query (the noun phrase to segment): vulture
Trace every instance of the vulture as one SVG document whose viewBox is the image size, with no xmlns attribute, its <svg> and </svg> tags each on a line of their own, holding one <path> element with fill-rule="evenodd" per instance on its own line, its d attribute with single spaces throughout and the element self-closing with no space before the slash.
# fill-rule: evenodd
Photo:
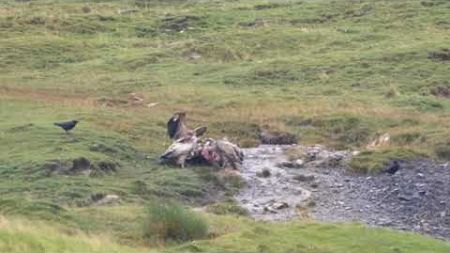
<svg viewBox="0 0 450 253">
<path fill-rule="evenodd" d="M 206 132 L 207 128 L 205 127 L 199 127 L 193 130 L 187 127 L 186 122 L 186 113 L 184 112 L 177 112 L 171 117 L 167 123 L 167 133 L 170 138 L 174 140 L 178 140 L 178 139 L 188 135 L 194 135 L 194 134 L 198 137 L 202 135 Z"/>
<path fill-rule="evenodd" d="M 188 134 L 185 136 L 180 138 L 171 144 L 167 150 L 160 157 L 161 163 L 173 162 L 178 165 L 184 168 L 186 160 L 190 159 L 190 158 L 194 157 L 197 150 L 198 142 L 198 137 L 194 134 Z"/>
<path fill-rule="evenodd" d="M 178 112 L 171 117 L 167 123 L 167 133 L 174 141 L 160 158 L 161 163 L 169 163 L 171 162 L 184 168 L 186 162 L 202 164 L 209 164 L 219 168 L 229 168 L 240 171 L 244 157 L 243 153 L 239 147 L 231 142 L 226 138 L 220 140 L 208 139 L 200 141 L 199 137 L 203 135 L 207 129 L 206 127 L 199 127 L 193 130 L 186 126 L 186 112 Z"/>
<path fill-rule="evenodd" d="M 204 158 L 206 160 L 210 163 L 217 167 L 224 168 L 230 168 L 236 170 L 240 170 L 242 166 L 242 163 L 244 159 L 244 155 L 241 149 L 235 144 L 229 142 L 227 138 L 224 138 L 220 140 L 207 139 L 201 152 L 201 154 Z"/>
</svg>

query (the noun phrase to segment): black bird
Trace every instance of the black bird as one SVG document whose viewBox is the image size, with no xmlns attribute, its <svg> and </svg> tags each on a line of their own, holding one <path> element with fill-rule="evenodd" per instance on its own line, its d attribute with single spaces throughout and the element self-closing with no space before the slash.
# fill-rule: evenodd
<svg viewBox="0 0 450 253">
<path fill-rule="evenodd" d="M 71 130 L 77 125 L 78 121 L 76 120 L 71 120 L 71 121 L 55 123 L 53 124 L 62 128 L 62 129 L 66 131 L 66 133 Z"/>
<path fill-rule="evenodd" d="M 391 174 L 391 175 L 396 173 L 400 168 L 400 165 L 398 161 L 396 160 L 394 160 L 392 164 L 385 170 L 385 172 Z"/>
</svg>

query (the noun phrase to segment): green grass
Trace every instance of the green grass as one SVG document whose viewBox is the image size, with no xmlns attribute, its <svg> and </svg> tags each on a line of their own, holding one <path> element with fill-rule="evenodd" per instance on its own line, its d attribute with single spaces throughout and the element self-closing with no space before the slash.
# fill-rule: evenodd
<svg viewBox="0 0 450 253">
<path fill-rule="evenodd" d="M 106 235 L 116 242 L 137 247 L 147 244 L 138 225 L 144 218 L 144 214 L 126 206 L 142 207 L 156 197 L 195 206 L 206 204 L 221 190 L 228 196 L 241 185 L 240 180 L 219 178 L 206 168 L 179 169 L 158 165 L 157 158 L 170 143 L 165 134 L 165 123 L 174 111 L 187 110 L 191 126 L 208 126 L 208 135 L 213 137 L 225 136 L 248 147 L 257 144 L 259 131 L 265 128 L 296 133 L 305 144 L 320 143 L 337 148 L 354 149 L 364 151 L 352 161 L 353 168 L 365 172 L 375 172 L 391 159 L 415 158 L 418 154 L 449 161 L 450 101 L 443 95 L 450 79 L 447 62 L 429 58 L 429 53 L 447 48 L 450 37 L 450 4 L 446 1 L 343 1 L 318 0 L 314 1 L 230 1 L 176 0 L 172 1 L 116 0 L 95 1 L 67 0 L 25 1 L 7 0 L 0 3 L 0 141 L 0 213 L 34 219 L 49 220 L 74 229 Z M 95 173 L 70 175 L 48 172 L 48 163 L 69 164 L 80 157 L 90 160 Z M 245 234 L 235 233 L 211 240 L 216 251 L 228 249 L 224 238 L 237 238 L 242 241 L 229 251 L 256 251 L 244 242 Z M 390 145 L 384 149 L 367 152 L 364 147 L 376 137 L 387 132 L 392 136 Z M 80 125 L 68 136 L 52 125 L 53 121 L 80 119 Z M 98 206 L 92 198 L 98 194 L 116 194 L 121 201 L 115 206 Z M 322 249 L 317 241 L 318 252 L 351 252 L 352 245 L 339 246 L 342 242 L 330 240 Z M 211 208 L 218 213 L 241 212 L 224 202 Z M 116 172 L 106 173 L 99 171 L 101 163 L 115 164 Z M 296 226 L 279 226 L 272 236 L 281 237 L 278 231 L 298 231 Z M 402 234 L 406 244 L 427 239 Z M 378 234 L 378 230 L 356 240 L 357 245 Z M 258 251 L 272 251 L 275 246 L 262 244 Z M 332 225 L 331 234 L 338 234 L 339 225 Z M 364 229 L 349 225 L 357 235 Z M 144 100 L 139 104 L 130 93 Z M 138 11 L 124 13 L 120 10 L 132 10 Z"/>
<path fill-rule="evenodd" d="M 7 219 L 0 216 L 0 251 L 5 252 L 94 252 L 138 252 L 140 249 L 134 249 L 130 247 L 122 246 L 115 243 L 109 238 L 96 235 L 88 234 L 75 230 L 69 230 L 56 224 L 48 224 L 47 222 L 29 221 L 18 219 Z"/>
<path fill-rule="evenodd" d="M 369 151 L 365 151 L 356 156 L 351 160 L 350 165 L 354 170 L 367 173 L 376 173 L 381 171 L 386 168 L 392 160 L 412 160 L 426 157 L 426 154 L 419 153 L 409 149 L 383 149 L 385 150 Z"/>
<path fill-rule="evenodd" d="M 246 252 L 340 252 L 373 252 L 382 253 L 386 252 L 431 253 L 448 252 L 450 245 L 446 242 L 409 233 L 396 232 L 386 229 L 375 229 L 356 224 L 326 224 L 302 222 L 295 221 L 291 223 L 259 223 L 243 217 L 207 215 L 207 221 L 210 228 L 208 238 L 181 244 L 169 244 L 164 247 L 146 248 L 141 245 L 127 246 L 117 244 L 111 235 L 104 232 L 100 235 L 94 231 L 87 233 L 74 228 L 69 228 L 53 222 L 32 221 L 15 218 L 1 218 L 0 229 L 0 251 L 5 252 L 105 252 Z M 89 215 L 94 215 L 93 221 L 102 219 L 102 215 L 108 215 L 113 224 L 115 219 L 122 219 L 122 225 L 127 224 L 136 215 L 140 215 L 145 211 L 134 207 L 120 207 L 107 210 L 97 209 L 98 216 L 89 211 Z M 109 227 L 109 229 L 116 229 L 119 227 Z M 140 221 L 134 221 L 140 225 Z"/>
<path fill-rule="evenodd" d="M 182 251 L 191 252 L 299 252 L 303 253 L 312 252 L 334 253 L 369 252 L 377 253 L 392 252 L 414 252 L 429 253 L 448 252 L 450 245 L 434 239 L 421 237 L 410 233 L 401 233 L 386 229 L 375 229 L 357 224 L 328 224 L 295 222 L 287 223 L 257 223 L 244 218 L 223 217 L 216 222 L 217 217 L 212 217 L 210 221 L 218 234 L 214 239 L 195 241 L 170 250 L 170 252 L 178 252 Z"/>
<path fill-rule="evenodd" d="M 207 224 L 204 218 L 198 214 L 191 211 L 176 203 L 165 203 L 161 201 L 151 203 L 147 208 L 147 217 L 144 226 L 144 236 L 154 243 L 162 243 L 166 241 L 173 241 L 177 242 L 190 241 L 197 239 L 201 239 L 206 236 L 208 228 Z"/>
</svg>

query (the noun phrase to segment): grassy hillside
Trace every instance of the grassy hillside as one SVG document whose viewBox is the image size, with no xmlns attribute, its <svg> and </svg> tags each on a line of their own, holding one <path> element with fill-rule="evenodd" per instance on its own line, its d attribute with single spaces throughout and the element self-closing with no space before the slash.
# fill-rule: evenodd
<svg viewBox="0 0 450 253">
<path fill-rule="evenodd" d="M 81 252 L 136 252 L 138 250 L 115 244 L 112 240 L 100 236 L 88 235 L 78 231 L 68 231 L 55 224 L 50 225 L 43 222 L 33 222 L 16 219 L 7 219 L 1 216 L 0 225 L 0 250 L 3 252 Z"/>
<path fill-rule="evenodd" d="M 179 252 L 185 250 L 189 252 L 303 252 L 343 253 L 360 252 L 376 253 L 391 252 L 431 252 L 435 253 L 448 251 L 450 245 L 442 244 L 433 239 L 427 238 L 420 238 L 416 235 L 405 233 L 401 233 L 380 229 L 370 229 L 361 225 L 355 224 L 328 224 L 300 223 L 296 222 L 281 224 L 270 224 L 265 223 L 259 224 L 243 219 L 239 219 L 226 217 L 221 219 L 221 222 L 229 222 L 227 226 L 224 228 L 216 224 L 218 232 L 226 231 L 226 234 L 210 240 L 197 241 L 170 249 L 173 252 Z M 230 226 L 230 222 L 236 224 L 237 221 L 240 225 Z"/>
<path fill-rule="evenodd" d="M 364 171 L 380 168 L 386 160 L 401 157 L 412 158 L 418 154 L 438 159 L 450 160 L 450 78 L 448 54 L 450 35 L 450 2 L 442 0 L 381 1 L 375 0 L 348 1 L 310 0 L 300 1 L 120 0 L 39 0 L 33 1 L 5 0 L 0 3 L 0 141 L 0 211 L 3 215 L 56 222 L 82 233 L 100 233 L 119 243 L 135 247 L 148 245 L 141 237 L 140 217 L 134 210 L 127 215 L 129 205 L 141 207 L 154 198 L 174 199 L 188 205 L 202 205 L 219 196 L 218 191 L 230 192 L 233 185 L 204 168 L 181 170 L 159 165 L 156 160 L 169 143 L 165 133 L 165 121 L 176 111 L 187 110 L 191 126 L 207 125 L 209 136 L 227 136 L 243 145 L 255 145 L 261 128 L 287 131 L 298 134 L 302 143 L 321 143 L 338 148 L 363 149 L 368 142 L 385 131 L 392 135 L 392 144 L 381 150 L 363 153 L 352 162 L 354 168 Z M 256 251 L 244 243 L 247 233 L 234 233 L 201 244 L 212 250 Z M 318 240 L 315 252 L 347 252 L 352 246 L 333 241 L 327 246 Z M 52 125 L 56 120 L 79 119 L 80 125 L 69 135 Z M 108 194 L 118 195 L 121 200 L 113 207 L 97 205 L 96 198 Z M 303 235 L 296 226 L 279 225 L 270 236 L 277 237 L 289 229 L 295 237 Z M 329 234 L 351 230 L 357 234 L 366 228 L 333 226 Z M 405 242 L 399 251 L 410 252 L 407 243 L 423 239 L 398 234 Z M 0 241 L 19 233 L 38 239 L 33 233 L 21 230 L 0 235 Z M 435 252 L 425 239 L 418 252 Z M 88 241 L 75 251 L 96 251 Z M 354 237 L 357 245 L 379 232 L 371 231 L 369 236 Z M 231 247 L 225 246 L 237 236 L 243 242 Z M 277 249 L 272 245 L 263 245 L 260 251 Z M 381 245 L 386 252 L 396 252 L 391 246 Z M 74 166 L 80 161 L 88 161 L 89 166 Z M 21 251 L 1 245 L 3 251 Z M 433 241 L 433 245 L 449 246 Z"/>
<path fill-rule="evenodd" d="M 305 222 L 279 223 L 258 223 L 242 217 L 208 215 L 207 220 L 210 227 L 209 235 L 210 239 L 197 240 L 183 244 L 155 245 L 146 248 L 142 245 L 126 246 L 115 243 L 111 234 L 106 231 L 101 235 L 93 233 L 88 233 L 72 228 L 68 228 L 55 223 L 45 223 L 37 221 L 26 221 L 22 219 L 2 217 L 0 225 L 0 250 L 6 252 L 130 252 L 306 252 L 322 252 L 338 253 L 360 252 L 389 253 L 393 252 L 424 253 L 428 252 L 433 253 L 448 252 L 450 245 L 444 242 L 408 233 L 395 232 L 390 230 L 369 228 L 356 224 L 321 224 Z M 109 208 L 108 214 L 115 213 L 114 218 L 123 218 L 126 224 L 127 216 L 138 215 L 142 212 L 140 208 L 132 207 L 124 207 L 120 208 Z"/>
</svg>

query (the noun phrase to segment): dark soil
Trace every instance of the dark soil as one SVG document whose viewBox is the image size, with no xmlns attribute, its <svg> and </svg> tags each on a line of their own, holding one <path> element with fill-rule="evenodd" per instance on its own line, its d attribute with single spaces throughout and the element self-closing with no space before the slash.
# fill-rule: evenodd
<svg viewBox="0 0 450 253">
<path fill-rule="evenodd" d="M 450 50 L 448 49 L 443 49 L 439 51 L 437 51 L 429 52 L 428 57 L 430 59 L 438 61 L 450 61 Z"/>
<path fill-rule="evenodd" d="M 84 157 L 80 157 L 72 160 L 51 160 L 46 162 L 43 166 L 44 171 L 50 176 L 55 174 L 66 175 L 78 175 L 82 174 L 90 176 L 97 176 L 105 174 L 112 173 L 117 171 L 117 164 L 109 161 L 105 161 L 93 162 L 88 159 Z"/>
</svg>

